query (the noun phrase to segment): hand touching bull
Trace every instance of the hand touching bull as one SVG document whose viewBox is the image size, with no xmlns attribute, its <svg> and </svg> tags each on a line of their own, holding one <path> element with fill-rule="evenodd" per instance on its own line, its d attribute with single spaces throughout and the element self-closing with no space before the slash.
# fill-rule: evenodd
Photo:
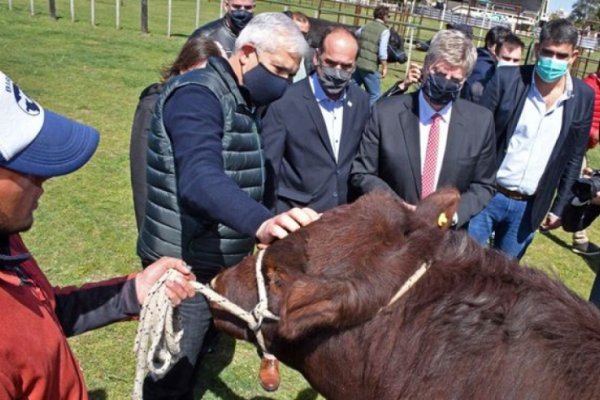
<svg viewBox="0 0 600 400">
<path fill-rule="evenodd" d="M 283 239 L 290 233 L 317 220 L 322 215 L 309 208 L 293 208 L 288 211 L 279 214 L 263 222 L 255 234 L 259 242 L 258 247 L 262 249 L 265 248 L 276 239 Z"/>
</svg>

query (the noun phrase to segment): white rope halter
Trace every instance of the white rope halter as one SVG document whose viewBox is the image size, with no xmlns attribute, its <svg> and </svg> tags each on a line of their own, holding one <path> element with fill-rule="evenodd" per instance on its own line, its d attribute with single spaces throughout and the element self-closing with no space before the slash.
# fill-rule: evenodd
<svg viewBox="0 0 600 400">
<path fill-rule="evenodd" d="M 428 270 L 431 265 L 431 262 L 423 262 L 419 268 L 413 273 L 396 293 L 390 300 L 387 305 L 381 308 L 378 312 L 379 314 L 384 310 L 389 307 L 402 297 L 409 290 L 421 279 Z"/>
<path fill-rule="evenodd" d="M 148 372 L 155 377 L 159 378 L 165 375 L 173 364 L 180 359 L 180 348 L 179 343 L 183 334 L 183 329 L 177 317 L 172 314 L 176 310 L 170 302 L 165 292 L 165 282 L 175 279 L 181 274 L 172 268 L 158 280 L 148 293 L 141 312 L 134 350 L 137 355 L 136 372 L 132 400 L 141 400 L 143 396 L 143 382 Z M 263 321 L 267 319 L 278 321 L 279 317 L 273 314 L 268 308 L 268 298 L 262 268 L 262 263 L 265 251 L 264 249 L 258 252 L 255 265 L 255 273 L 257 282 L 258 302 L 251 311 L 247 311 L 227 299 L 216 292 L 208 285 L 197 282 L 190 282 L 196 291 L 202 294 L 209 300 L 245 322 L 254 333 L 258 344 L 264 356 L 273 357 L 267 350 L 261 328 Z M 431 262 L 424 262 L 402 286 L 386 305 L 377 312 L 380 313 L 393 304 L 414 286 L 430 267 Z"/>
<path fill-rule="evenodd" d="M 136 371 L 132 399 L 137 400 L 143 399 L 143 382 L 148 372 L 155 377 L 159 378 L 165 375 L 173 364 L 179 360 L 180 347 L 179 343 L 183 334 L 183 329 L 177 317 L 172 314 L 176 310 L 170 302 L 165 291 L 165 282 L 176 279 L 180 272 L 170 268 L 155 284 L 148 293 L 141 311 L 139 324 L 133 351 L 137 354 Z M 261 328 L 264 319 L 278 320 L 280 319 L 268 310 L 268 300 L 264 277 L 262 273 L 262 262 L 265 250 L 263 248 L 257 255 L 255 266 L 255 270 L 258 292 L 258 303 L 251 311 L 247 311 L 238 306 L 216 292 L 208 285 L 197 282 L 190 282 L 196 291 L 202 294 L 209 300 L 245 322 L 254 333 L 258 344 L 264 356 L 272 356 L 267 350 Z"/>
</svg>

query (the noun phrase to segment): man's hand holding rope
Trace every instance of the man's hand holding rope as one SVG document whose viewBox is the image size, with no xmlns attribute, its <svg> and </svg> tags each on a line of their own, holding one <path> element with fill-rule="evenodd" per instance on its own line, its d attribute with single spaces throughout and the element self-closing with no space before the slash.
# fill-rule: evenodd
<svg viewBox="0 0 600 400">
<path fill-rule="evenodd" d="M 195 281 L 195 277 L 183 261 L 173 258 L 167 257 L 163 257 L 150 265 L 137 275 L 135 284 L 137 297 L 140 304 L 143 304 L 149 291 L 152 287 L 168 270 L 173 269 L 182 274 L 173 280 L 168 280 L 165 284 L 165 293 L 173 305 L 177 305 L 183 300 L 194 296 L 196 292 L 194 288 L 189 282 Z"/>
</svg>

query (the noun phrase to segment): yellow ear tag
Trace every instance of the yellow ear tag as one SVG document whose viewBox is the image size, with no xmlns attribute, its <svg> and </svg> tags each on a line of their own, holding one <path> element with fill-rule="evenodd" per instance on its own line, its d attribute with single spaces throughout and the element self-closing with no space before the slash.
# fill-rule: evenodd
<svg viewBox="0 0 600 400">
<path fill-rule="evenodd" d="M 442 227 L 446 225 L 448 222 L 448 220 L 445 213 L 441 213 L 438 218 L 437 225 L 438 223 L 438 227 Z"/>
</svg>

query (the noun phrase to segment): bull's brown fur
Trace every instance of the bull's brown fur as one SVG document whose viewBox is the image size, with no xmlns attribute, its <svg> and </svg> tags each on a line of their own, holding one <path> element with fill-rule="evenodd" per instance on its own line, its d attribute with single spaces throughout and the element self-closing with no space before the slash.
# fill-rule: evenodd
<svg viewBox="0 0 600 400">
<path fill-rule="evenodd" d="M 263 270 L 267 278 L 271 309 L 282 318 L 278 323 L 267 323 L 265 332 L 269 348 L 284 362 L 301 372 L 316 390 L 332 399 L 600 399 L 600 313 L 556 280 L 550 279 L 541 271 L 521 266 L 499 253 L 482 248 L 461 232 L 439 230 L 436 223 L 440 211 L 452 215 L 459 197 L 454 190 L 444 190 L 430 197 L 414 212 L 408 210 L 393 196 L 381 193 L 364 196 L 352 205 L 343 206 L 323 215 L 320 220 L 274 244 L 267 250 Z M 254 257 L 249 257 L 239 265 L 222 273 L 217 280 L 217 289 L 235 302 L 249 309 L 257 302 L 253 271 Z M 252 334 L 236 319 L 214 309 L 215 321 L 218 327 L 240 338 L 252 339 Z M 423 262 L 432 263 L 429 271 L 399 302 L 386 306 L 394 294 Z"/>
</svg>

